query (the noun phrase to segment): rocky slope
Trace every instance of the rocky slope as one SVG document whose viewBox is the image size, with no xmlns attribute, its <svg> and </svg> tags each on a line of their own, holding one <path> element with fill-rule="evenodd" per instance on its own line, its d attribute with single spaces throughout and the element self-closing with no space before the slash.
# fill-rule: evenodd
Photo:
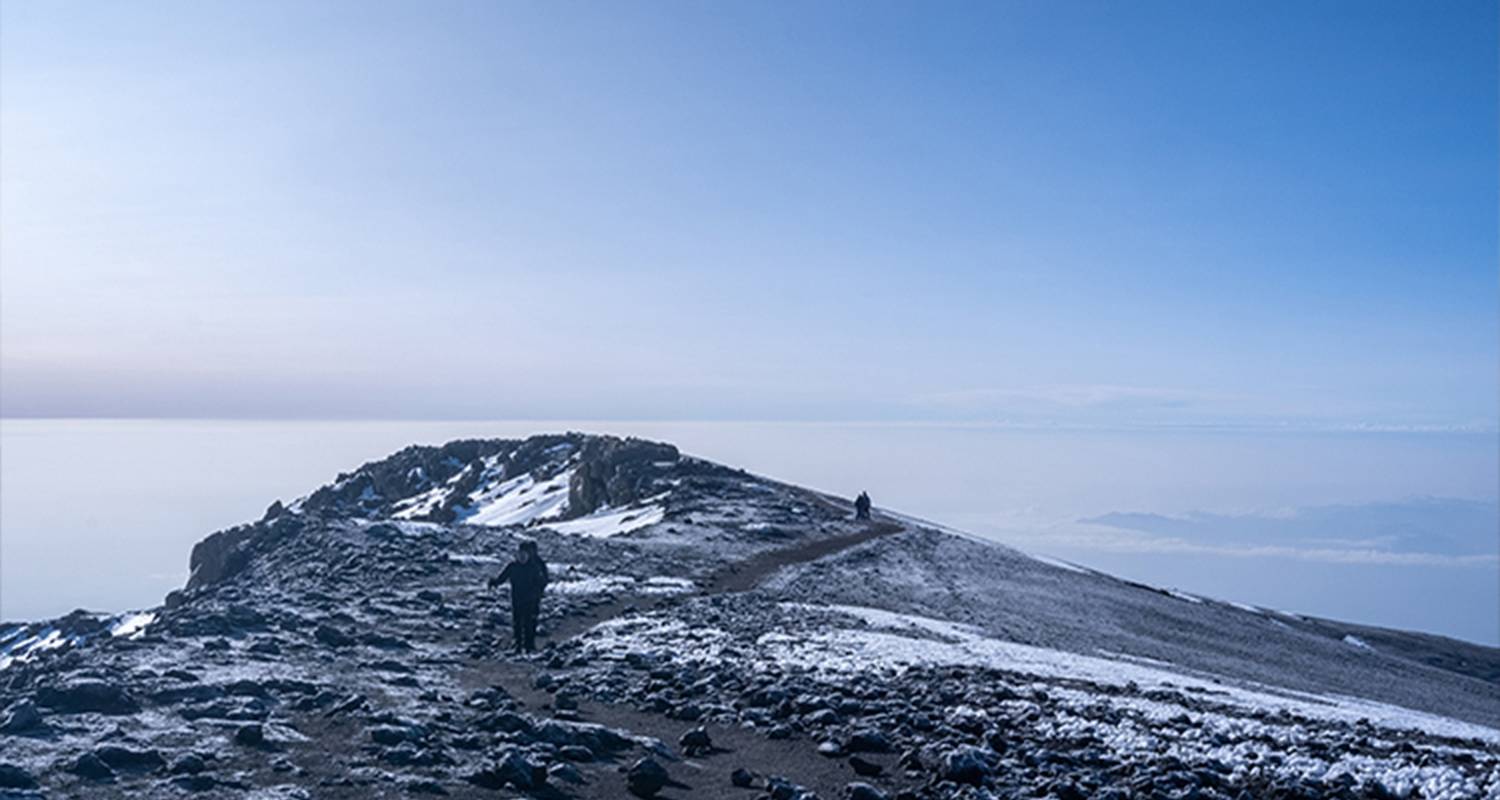
<svg viewBox="0 0 1500 800">
<path fill-rule="evenodd" d="M 1433 637 L 1309 619 L 1156 590 L 1066 564 L 1051 563 L 887 511 L 855 523 L 848 502 L 681 455 L 672 445 L 570 434 L 407 448 L 289 504 L 274 503 L 261 521 L 212 534 L 192 550 L 190 583 L 154 609 L 113 616 L 79 612 L 57 620 L 0 626 L 0 797 L 216 797 L 235 798 L 506 797 L 983 798 L 1500 797 L 1500 652 Z M 523 537 L 537 540 L 554 573 L 542 623 L 548 646 L 539 657 L 508 657 L 507 597 L 483 588 Z"/>
</svg>

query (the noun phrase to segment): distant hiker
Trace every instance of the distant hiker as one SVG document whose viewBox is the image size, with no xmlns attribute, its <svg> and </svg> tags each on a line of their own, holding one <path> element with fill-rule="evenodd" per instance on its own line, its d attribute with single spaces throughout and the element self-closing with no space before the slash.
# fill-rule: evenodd
<svg viewBox="0 0 1500 800">
<path fill-rule="evenodd" d="M 871 501 L 867 492 L 862 491 L 855 500 L 854 504 L 855 508 L 855 520 L 869 520 L 871 517 Z"/>
<path fill-rule="evenodd" d="M 514 653 L 535 652 L 535 640 L 541 601 L 549 577 L 547 567 L 538 554 L 536 542 L 527 540 L 520 543 L 515 559 L 505 567 L 503 571 L 488 582 L 490 589 L 506 582 L 510 582 L 514 648 Z"/>
</svg>

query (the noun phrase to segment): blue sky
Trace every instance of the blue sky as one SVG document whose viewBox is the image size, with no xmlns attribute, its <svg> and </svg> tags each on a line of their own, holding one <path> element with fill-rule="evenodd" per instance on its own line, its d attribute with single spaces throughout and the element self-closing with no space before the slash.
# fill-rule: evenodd
<svg viewBox="0 0 1500 800">
<path fill-rule="evenodd" d="M 102 416 L 980 420 L 1025 424 L 1495 430 L 1500 393 L 1497 299 L 1497 11 L 1493 3 L 595 3 L 221 3 L 83 4 L 5 3 L 0 41 L 0 412 L 13 416 Z"/>
</svg>

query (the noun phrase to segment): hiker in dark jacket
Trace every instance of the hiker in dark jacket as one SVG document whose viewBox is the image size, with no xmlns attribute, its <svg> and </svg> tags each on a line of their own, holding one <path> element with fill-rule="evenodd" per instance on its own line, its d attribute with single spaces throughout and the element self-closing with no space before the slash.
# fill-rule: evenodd
<svg viewBox="0 0 1500 800">
<path fill-rule="evenodd" d="M 516 558 L 503 571 L 488 582 L 491 589 L 505 582 L 510 582 L 514 646 L 513 653 L 535 652 L 535 640 L 541 600 L 549 577 L 547 567 L 537 553 L 537 544 L 533 541 L 523 541 L 518 548 Z"/>
<path fill-rule="evenodd" d="M 867 520 L 871 518 L 871 500 L 867 493 L 862 491 L 855 500 L 855 519 L 860 520 Z"/>
</svg>

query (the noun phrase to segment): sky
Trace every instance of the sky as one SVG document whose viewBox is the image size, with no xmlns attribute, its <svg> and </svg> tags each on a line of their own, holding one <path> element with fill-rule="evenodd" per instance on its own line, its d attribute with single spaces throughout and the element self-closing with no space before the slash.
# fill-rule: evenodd
<svg viewBox="0 0 1500 800">
<path fill-rule="evenodd" d="M 508 418 L 980 421 L 1046 426 L 1495 432 L 1500 403 L 1500 314 L 1497 310 L 1497 72 L 1500 13 L 1492 2 L 1040 3 L 7 3 L 0 7 L 0 411 L 9 417 Z"/>
</svg>

